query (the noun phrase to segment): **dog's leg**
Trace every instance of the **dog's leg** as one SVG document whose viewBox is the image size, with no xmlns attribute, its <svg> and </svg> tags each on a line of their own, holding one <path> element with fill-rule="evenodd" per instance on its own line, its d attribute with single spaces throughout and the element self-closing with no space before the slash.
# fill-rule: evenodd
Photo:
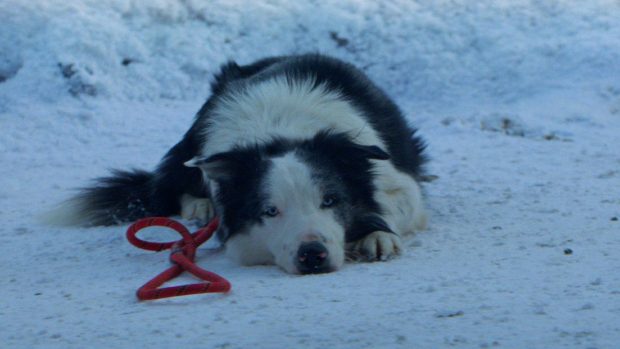
<svg viewBox="0 0 620 349">
<path fill-rule="evenodd" d="M 377 188 L 375 195 L 376 201 L 380 203 L 383 211 L 381 217 L 394 232 L 376 231 L 358 241 L 347 244 L 348 256 L 352 259 L 362 260 L 367 259 L 371 261 L 376 260 L 386 260 L 401 253 L 403 249 L 400 234 L 406 234 L 424 229 L 426 224 L 426 214 L 423 207 L 421 191 L 417 182 L 410 176 L 400 172 L 393 167 L 381 164 L 377 166 L 378 174 L 375 184 Z"/>
<path fill-rule="evenodd" d="M 383 212 L 382 216 L 389 225 L 392 230 L 403 236 L 426 228 L 427 217 L 423 203 L 421 190 L 416 180 L 392 167 L 387 167 L 379 168 L 381 172 L 376 181 L 377 190 L 375 194 L 375 199 L 381 204 Z"/>
<path fill-rule="evenodd" d="M 348 244 L 347 243 L 348 257 L 355 260 L 363 260 L 374 261 L 378 260 L 385 261 L 401 253 L 402 249 L 402 243 L 399 235 L 392 233 L 381 231 L 375 231 L 364 238 L 358 241 Z"/>
<path fill-rule="evenodd" d="M 180 201 L 181 203 L 181 215 L 183 219 L 190 220 L 198 220 L 203 223 L 210 221 L 214 216 L 214 211 L 212 203 L 210 199 L 204 198 L 199 198 L 192 196 L 188 194 L 183 194 Z"/>
</svg>

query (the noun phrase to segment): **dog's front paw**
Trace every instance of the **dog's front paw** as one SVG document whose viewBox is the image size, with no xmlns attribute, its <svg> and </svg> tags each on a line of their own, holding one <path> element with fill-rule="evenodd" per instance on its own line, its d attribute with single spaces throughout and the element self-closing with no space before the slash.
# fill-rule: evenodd
<svg viewBox="0 0 620 349">
<path fill-rule="evenodd" d="M 402 243 L 399 235 L 392 233 L 381 231 L 375 231 L 359 241 L 352 244 L 349 255 L 351 259 L 374 261 L 379 260 L 384 261 L 395 256 L 400 254 L 402 250 Z"/>
<path fill-rule="evenodd" d="M 183 219 L 190 220 L 198 220 L 203 223 L 205 223 L 212 219 L 214 215 L 214 211 L 213 206 L 211 200 L 204 198 L 197 198 L 187 194 L 184 194 L 181 199 L 181 215 Z"/>
</svg>

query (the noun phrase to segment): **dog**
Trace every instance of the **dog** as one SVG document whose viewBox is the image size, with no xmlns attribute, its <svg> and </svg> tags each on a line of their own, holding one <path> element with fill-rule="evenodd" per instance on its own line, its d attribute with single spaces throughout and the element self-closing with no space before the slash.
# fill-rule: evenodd
<svg viewBox="0 0 620 349">
<path fill-rule="evenodd" d="M 341 268 L 346 259 L 385 260 L 402 253 L 401 235 L 424 229 L 426 218 L 419 181 L 423 173 L 425 143 L 408 123 L 395 103 L 363 73 L 352 65 L 331 57 L 316 54 L 265 58 L 248 65 L 239 65 L 232 61 L 222 66 L 211 85 L 212 93 L 197 114 L 195 120 L 180 142 L 168 151 L 154 171 L 114 171 L 110 177 L 98 179 L 94 186 L 84 189 L 65 204 L 67 223 L 85 225 L 109 225 L 132 221 L 147 216 L 181 215 L 185 219 L 206 222 L 216 215 L 221 219 L 217 234 L 228 255 L 244 265 L 275 264 L 292 274 L 326 273 Z"/>
</svg>

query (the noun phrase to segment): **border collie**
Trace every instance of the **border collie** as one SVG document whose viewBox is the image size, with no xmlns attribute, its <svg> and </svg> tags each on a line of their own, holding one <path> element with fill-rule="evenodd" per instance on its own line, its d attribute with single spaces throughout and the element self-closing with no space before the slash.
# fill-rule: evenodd
<svg viewBox="0 0 620 349">
<path fill-rule="evenodd" d="M 224 65 L 212 84 L 212 94 L 199 111 L 193 124 L 180 142 L 171 148 L 154 171 L 115 171 L 111 177 L 99 179 L 95 186 L 85 189 L 66 204 L 71 214 L 64 223 L 88 225 L 109 225 L 132 221 L 145 216 L 163 216 L 180 214 L 184 218 L 206 221 L 217 214 L 221 222 L 217 235 L 226 247 L 227 254 L 245 265 L 276 264 L 289 273 L 318 273 L 334 271 L 342 266 L 346 258 L 373 260 L 385 260 L 402 252 L 401 235 L 425 228 L 426 220 L 418 181 L 425 161 L 423 141 L 415 135 L 416 130 L 409 126 L 398 107 L 358 69 L 337 59 L 315 54 L 267 58 L 244 66 L 231 62 Z"/>
</svg>

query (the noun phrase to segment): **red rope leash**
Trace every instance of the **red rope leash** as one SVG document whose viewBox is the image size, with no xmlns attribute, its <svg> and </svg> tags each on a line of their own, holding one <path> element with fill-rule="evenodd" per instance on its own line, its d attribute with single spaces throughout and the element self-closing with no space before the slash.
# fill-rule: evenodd
<svg viewBox="0 0 620 349">
<path fill-rule="evenodd" d="M 139 300 L 149 300 L 204 293 L 222 293 L 230 291 L 231 285 L 226 279 L 214 273 L 203 269 L 194 264 L 194 260 L 197 247 L 209 239 L 217 228 L 219 222 L 217 218 L 213 219 L 209 224 L 192 234 L 180 222 L 164 217 L 155 217 L 138 220 L 128 228 L 126 235 L 129 242 L 139 248 L 152 251 L 159 251 L 171 249 L 170 260 L 173 265 L 140 287 L 136 294 Z M 153 226 L 162 226 L 175 230 L 182 236 L 182 240 L 176 241 L 159 243 L 146 241 L 138 238 L 136 235 L 139 230 Z M 164 283 L 180 275 L 183 271 L 187 271 L 206 282 L 186 285 L 159 288 Z"/>
</svg>

